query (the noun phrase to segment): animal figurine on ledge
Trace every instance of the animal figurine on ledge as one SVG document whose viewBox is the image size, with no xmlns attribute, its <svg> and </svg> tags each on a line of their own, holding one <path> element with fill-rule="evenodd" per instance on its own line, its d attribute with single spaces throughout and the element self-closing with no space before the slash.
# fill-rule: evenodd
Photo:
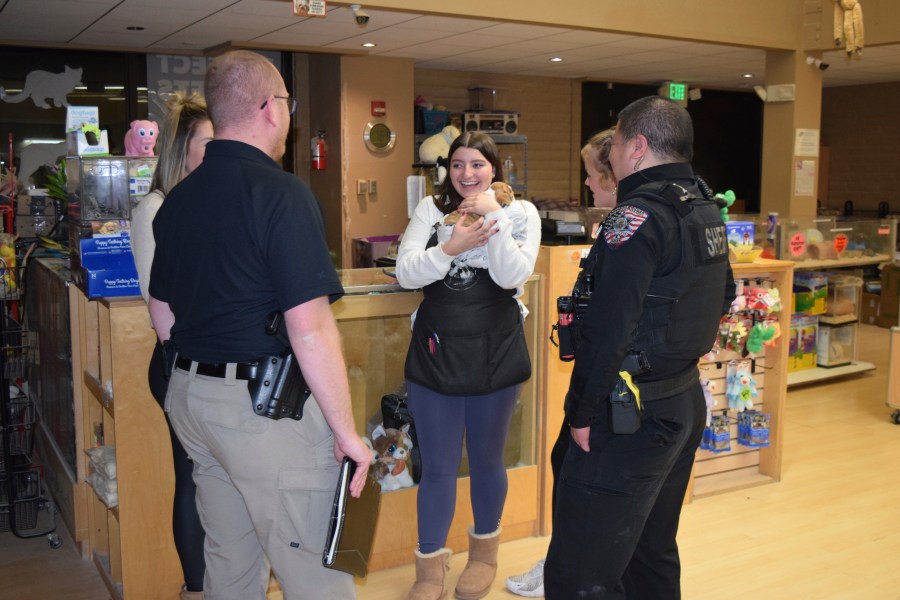
<svg viewBox="0 0 900 600">
<path fill-rule="evenodd" d="M 124 141 L 126 156 L 154 156 L 154 150 L 159 131 L 157 123 L 153 121 L 141 120 L 136 120 L 131 122 L 129 129 L 125 135 Z"/>
<path fill-rule="evenodd" d="M 409 425 L 404 425 L 402 429 L 385 428 L 380 424 L 372 431 L 372 439 L 364 438 L 365 443 L 369 446 L 373 453 L 373 474 L 375 478 L 381 485 L 382 491 L 390 491 L 412 486 L 413 482 L 407 463 L 412 445 L 412 441 L 408 433 Z"/>
</svg>

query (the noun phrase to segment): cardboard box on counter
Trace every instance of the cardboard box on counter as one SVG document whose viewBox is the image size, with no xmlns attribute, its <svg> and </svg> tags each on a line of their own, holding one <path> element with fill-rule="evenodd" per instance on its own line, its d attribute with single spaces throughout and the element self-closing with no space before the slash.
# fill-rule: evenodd
<svg viewBox="0 0 900 600">
<path fill-rule="evenodd" d="M 140 296 L 140 289 L 136 270 L 133 265 L 131 268 L 104 269 L 91 270 L 82 269 L 83 273 L 84 288 L 89 298 L 100 297 L 125 296 Z"/>
<path fill-rule="evenodd" d="M 81 285 L 85 290 L 88 297 L 127 296 L 140 296 L 138 277 L 130 244 L 130 237 L 125 231 L 122 235 L 111 237 L 99 237 L 80 240 Z"/>
</svg>

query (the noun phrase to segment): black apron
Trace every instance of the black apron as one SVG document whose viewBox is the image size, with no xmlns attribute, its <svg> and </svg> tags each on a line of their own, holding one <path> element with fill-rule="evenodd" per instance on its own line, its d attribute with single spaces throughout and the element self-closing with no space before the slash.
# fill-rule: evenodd
<svg viewBox="0 0 900 600">
<path fill-rule="evenodd" d="M 515 290 L 503 289 L 492 280 L 487 269 L 458 266 L 455 261 L 446 278 L 423 288 L 424 298 L 417 313 L 405 365 L 405 375 L 408 380 L 445 395 L 482 395 L 524 382 L 531 377 L 531 363 L 525 339 L 522 318 L 518 303 L 514 297 Z"/>
</svg>

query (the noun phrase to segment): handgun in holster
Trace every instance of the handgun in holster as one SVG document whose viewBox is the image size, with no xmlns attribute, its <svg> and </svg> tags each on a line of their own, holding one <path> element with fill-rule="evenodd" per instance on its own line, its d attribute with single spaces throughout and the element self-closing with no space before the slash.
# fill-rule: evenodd
<svg viewBox="0 0 900 600">
<path fill-rule="evenodd" d="M 642 408 L 639 389 L 632 378 L 650 371 L 650 366 L 646 356 L 642 351 L 638 353 L 629 353 L 623 361 L 616 384 L 609 397 L 609 414 L 610 430 L 616 434 L 630 434 L 635 432 L 640 428 Z"/>
<path fill-rule="evenodd" d="M 247 382 L 253 409 L 256 414 L 276 420 L 283 418 L 302 419 L 304 405 L 311 393 L 306 383 L 296 358 L 292 351 L 281 311 L 273 311 L 267 318 L 265 328 L 267 334 L 276 337 L 286 348 L 281 354 L 268 356 L 259 360 L 256 378 Z"/>
</svg>

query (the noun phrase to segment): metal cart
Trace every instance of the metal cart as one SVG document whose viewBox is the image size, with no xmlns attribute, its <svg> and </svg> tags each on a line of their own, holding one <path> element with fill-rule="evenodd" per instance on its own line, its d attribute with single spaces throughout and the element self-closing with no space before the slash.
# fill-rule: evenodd
<svg viewBox="0 0 900 600">
<path fill-rule="evenodd" d="M 47 536 L 51 547 L 57 548 L 62 544 L 55 532 L 57 507 L 44 495 L 42 487 L 42 467 L 31 460 L 37 416 L 34 403 L 25 391 L 27 352 L 29 348 L 28 334 L 23 325 L 21 295 L 22 270 L 16 268 L 14 259 L 2 251 L 2 242 L 0 242 L 0 439 L 0 512 L 0 532 L 11 532 L 22 539 Z"/>
<path fill-rule="evenodd" d="M 895 326 L 891 328 L 890 339 L 889 369 L 887 398 L 886 403 L 890 408 L 894 409 L 891 415 L 892 423 L 900 425 L 900 327 Z"/>
</svg>

